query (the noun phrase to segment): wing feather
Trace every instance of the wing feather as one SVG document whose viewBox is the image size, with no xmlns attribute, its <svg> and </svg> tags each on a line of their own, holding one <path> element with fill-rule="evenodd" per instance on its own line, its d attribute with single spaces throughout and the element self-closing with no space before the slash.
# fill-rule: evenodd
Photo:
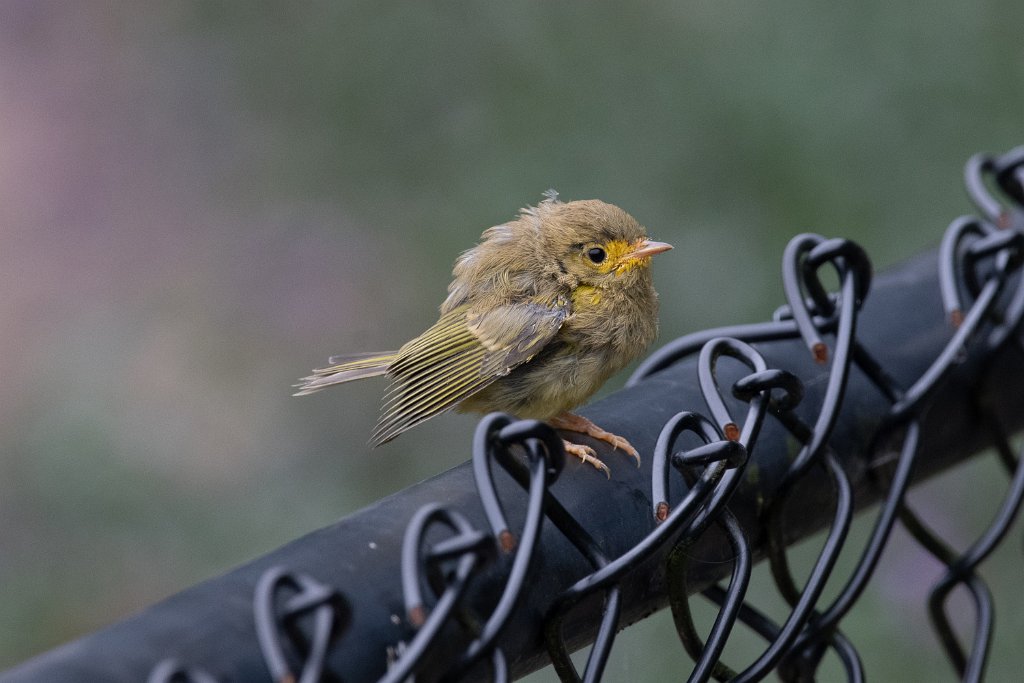
<svg viewBox="0 0 1024 683">
<path fill-rule="evenodd" d="M 508 304 L 477 313 L 470 305 L 461 306 L 443 315 L 435 325 L 401 348 L 386 372 L 394 381 L 385 396 L 381 416 L 371 438 L 371 444 L 379 445 L 420 423 L 451 408 L 533 357 L 556 335 L 568 313 L 568 303 L 561 298 L 550 304 L 534 301 Z"/>
<path fill-rule="evenodd" d="M 329 365 L 323 368 L 314 369 L 311 375 L 301 378 L 298 384 L 294 385 L 299 390 L 293 395 L 298 396 L 310 394 L 330 386 L 359 379 L 387 374 L 389 364 L 396 358 L 396 352 L 391 352 L 379 352 L 351 354 L 330 357 L 328 361 Z"/>
</svg>

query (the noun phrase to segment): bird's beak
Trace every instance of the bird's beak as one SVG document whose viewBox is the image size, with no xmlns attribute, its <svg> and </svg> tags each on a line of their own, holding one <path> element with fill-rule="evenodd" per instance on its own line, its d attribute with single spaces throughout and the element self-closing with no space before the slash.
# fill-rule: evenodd
<svg viewBox="0 0 1024 683">
<path fill-rule="evenodd" d="M 624 258 L 631 260 L 650 257 L 657 254 L 673 249 L 672 245 L 663 242 L 659 242 L 645 239 L 639 243 L 636 249 L 626 254 Z"/>
</svg>

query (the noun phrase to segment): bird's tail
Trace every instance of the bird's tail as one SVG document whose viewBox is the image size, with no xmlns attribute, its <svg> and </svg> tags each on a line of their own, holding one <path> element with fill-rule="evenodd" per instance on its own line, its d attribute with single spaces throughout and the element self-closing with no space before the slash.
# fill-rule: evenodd
<svg viewBox="0 0 1024 683">
<path fill-rule="evenodd" d="M 360 379 L 382 375 L 386 373 L 389 366 L 396 357 L 397 352 L 384 352 L 382 353 L 365 353 L 334 356 L 329 358 L 327 367 L 314 369 L 312 375 L 302 378 L 298 384 L 293 385 L 299 389 L 293 396 L 301 396 L 313 393 L 330 386 Z"/>
</svg>

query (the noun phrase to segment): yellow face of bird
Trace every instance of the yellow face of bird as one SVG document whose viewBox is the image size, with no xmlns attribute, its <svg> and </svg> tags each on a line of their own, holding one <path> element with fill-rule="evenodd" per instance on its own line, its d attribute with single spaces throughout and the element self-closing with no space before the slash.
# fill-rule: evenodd
<svg viewBox="0 0 1024 683">
<path fill-rule="evenodd" d="M 633 241 L 622 239 L 612 239 L 601 242 L 579 243 L 572 245 L 577 248 L 584 264 L 600 275 L 622 276 L 635 268 L 649 267 L 652 256 L 672 248 L 672 246 L 665 243 L 652 241 L 646 238 L 640 238 Z"/>
</svg>

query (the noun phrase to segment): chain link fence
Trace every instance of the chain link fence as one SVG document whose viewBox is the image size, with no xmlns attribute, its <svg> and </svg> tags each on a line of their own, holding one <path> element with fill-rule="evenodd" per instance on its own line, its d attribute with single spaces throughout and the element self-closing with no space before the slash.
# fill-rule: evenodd
<svg viewBox="0 0 1024 683">
<path fill-rule="evenodd" d="M 1024 232 L 1024 147 L 1000 156 L 976 155 L 965 168 L 967 191 L 980 213 L 951 223 L 937 252 L 920 255 L 875 278 L 868 256 L 855 242 L 807 233 L 792 239 L 782 258 L 785 304 L 767 322 L 700 332 L 672 342 L 646 360 L 623 390 L 585 409 L 588 417 L 629 439 L 646 456 L 640 470 L 618 463 L 611 480 L 565 459 L 559 436 L 543 423 L 493 413 L 479 422 L 470 462 L 389 498 L 231 572 L 171 597 L 140 615 L 40 656 L 0 676 L 3 681 L 405 681 L 510 680 L 550 664 L 562 680 L 600 681 L 619 630 L 666 606 L 693 666 L 688 680 L 760 681 L 774 671 L 786 681 L 813 680 L 826 653 L 837 656 L 851 682 L 866 678 L 855 643 L 842 632 L 843 619 L 861 596 L 898 522 L 947 569 L 929 593 L 929 615 L 952 672 L 964 680 L 982 680 L 993 634 L 995 601 L 977 569 L 1008 533 L 1024 494 L 1024 470 L 1008 439 L 1023 426 L 1024 348 L 1021 335 L 1024 295 L 1020 272 Z M 954 550 L 907 504 L 908 487 L 992 446 L 1010 482 L 994 520 L 965 551 Z M 776 588 L 790 608 L 785 619 L 774 620 L 758 607 L 759 597 L 748 590 L 753 563 L 767 559 Z M 871 532 L 848 576 L 833 571 L 857 510 L 872 517 Z M 763 649 L 751 662 L 722 661 L 723 648 L 739 622 L 764 639 Z M 796 541 L 823 530 L 826 537 L 804 582 L 793 577 L 787 549 Z M 948 598 L 958 588 L 972 597 L 973 632 L 963 641 L 952 627 Z M 717 616 L 706 635 L 695 626 L 690 603 L 699 593 L 716 605 Z M 569 654 L 590 643 L 582 672 Z"/>
</svg>

